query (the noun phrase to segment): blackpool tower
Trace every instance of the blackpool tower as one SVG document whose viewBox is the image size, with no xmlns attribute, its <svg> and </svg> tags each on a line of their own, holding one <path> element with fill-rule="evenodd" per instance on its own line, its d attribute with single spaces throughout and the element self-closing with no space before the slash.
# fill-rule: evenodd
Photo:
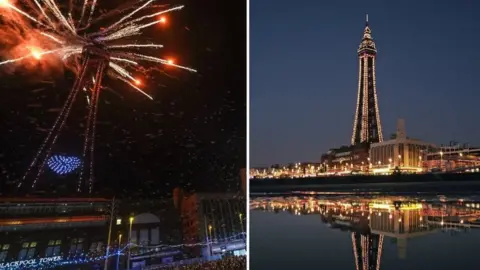
<svg viewBox="0 0 480 270">
<path fill-rule="evenodd" d="M 366 20 L 366 25 L 364 31 L 362 40 L 358 49 L 359 68 L 357 101 L 353 128 L 353 132 L 351 140 L 351 144 L 354 145 L 362 143 L 370 143 L 381 142 L 383 141 L 382 130 L 379 112 L 376 85 L 376 76 L 375 71 L 377 49 L 371 35 L 371 30 L 368 23 L 368 14 Z"/>
</svg>

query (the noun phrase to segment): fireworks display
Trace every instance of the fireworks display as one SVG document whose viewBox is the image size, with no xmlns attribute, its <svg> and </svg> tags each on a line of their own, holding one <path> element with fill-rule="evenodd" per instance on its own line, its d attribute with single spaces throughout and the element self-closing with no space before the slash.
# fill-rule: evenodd
<svg viewBox="0 0 480 270">
<path fill-rule="evenodd" d="M 167 9 L 154 4 L 154 0 L 139 1 L 100 14 L 97 0 L 70 0 L 64 7 L 51 0 L 0 0 L 0 12 L 2 43 L 8 47 L 7 52 L 1 52 L 7 59 L 0 61 L 0 66 L 15 65 L 27 66 L 32 63 L 49 65 L 60 63 L 77 74 L 77 78 L 59 115 L 22 179 L 18 182 L 18 188 L 22 187 L 31 171 L 36 168 L 37 172 L 29 187 L 34 188 L 47 162 L 50 168 L 60 174 L 68 173 L 80 167 L 77 188 L 78 193 L 87 188 L 91 193 L 93 182 L 93 160 L 95 129 L 98 107 L 98 102 L 104 76 L 119 80 L 150 99 L 153 97 L 139 87 L 145 84 L 133 74 L 143 74 L 149 70 L 140 64 L 146 63 L 166 65 L 196 73 L 196 70 L 176 64 L 173 60 L 158 57 L 152 54 L 162 48 L 161 44 L 152 43 L 142 36 L 143 29 L 167 22 L 165 14 L 174 11 L 181 10 L 183 6 L 172 7 Z M 82 158 L 66 161 L 66 157 L 54 156 L 50 158 L 52 148 L 59 136 L 78 94 L 81 90 L 85 93 L 89 105 L 86 122 Z M 107 18 L 115 22 L 107 26 L 98 27 L 99 23 L 103 23 Z M 89 176 L 88 187 L 84 188 L 83 177 Z"/>
<path fill-rule="evenodd" d="M 48 159 L 47 164 L 51 170 L 60 175 L 64 175 L 72 172 L 79 168 L 81 164 L 81 160 L 77 157 L 63 156 L 59 155 L 56 155 L 52 156 Z"/>
</svg>

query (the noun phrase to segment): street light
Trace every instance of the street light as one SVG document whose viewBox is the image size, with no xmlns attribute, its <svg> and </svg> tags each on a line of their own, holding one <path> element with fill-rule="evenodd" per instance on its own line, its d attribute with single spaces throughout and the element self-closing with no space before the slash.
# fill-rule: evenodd
<svg viewBox="0 0 480 270">
<path fill-rule="evenodd" d="M 211 232 L 213 228 L 212 225 L 209 224 L 208 226 L 209 236 L 208 235 L 209 240 L 210 254 L 210 256 L 213 256 L 212 251 L 212 247 L 213 243 L 211 235 Z"/>
<path fill-rule="evenodd" d="M 129 220 L 129 226 L 128 243 L 128 256 L 127 265 L 127 269 L 130 270 L 131 251 L 131 242 L 132 226 L 134 219 L 134 217 L 130 217 Z"/>
<path fill-rule="evenodd" d="M 245 243 L 245 238 L 243 224 L 243 214 L 241 213 L 239 213 L 239 216 L 241 228 L 242 237 Z"/>
<path fill-rule="evenodd" d="M 440 151 L 441 162 L 440 166 L 440 170 L 443 171 L 443 153 L 444 152 Z"/>
</svg>

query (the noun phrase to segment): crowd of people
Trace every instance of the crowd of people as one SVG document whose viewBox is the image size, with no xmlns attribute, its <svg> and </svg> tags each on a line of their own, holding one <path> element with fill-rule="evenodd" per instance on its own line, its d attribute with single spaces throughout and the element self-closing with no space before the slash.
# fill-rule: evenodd
<svg viewBox="0 0 480 270">
<path fill-rule="evenodd" d="M 246 270 L 246 256 L 229 256 L 223 258 L 219 260 L 212 261 L 180 266 L 164 269 L 167 270 L 201 270 L 199 269 L 206 270 Z"/>
</svg>

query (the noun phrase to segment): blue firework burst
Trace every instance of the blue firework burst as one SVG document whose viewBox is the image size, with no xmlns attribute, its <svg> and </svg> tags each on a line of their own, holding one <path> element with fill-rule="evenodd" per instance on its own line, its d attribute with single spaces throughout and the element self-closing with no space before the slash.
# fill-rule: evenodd
<svg viewBox="0 0 480 270">
<path fill-rule="evenodd" d="M 48 159 L 47 164 L 50 169 L 56 173 L 60 175 L 64 175 L 72 172 L 79 168 L 81 164 L 81 160 L 77 157 L 69 156 L 53 155 L 55 156 L 52 156 Z"/>
</svg>

